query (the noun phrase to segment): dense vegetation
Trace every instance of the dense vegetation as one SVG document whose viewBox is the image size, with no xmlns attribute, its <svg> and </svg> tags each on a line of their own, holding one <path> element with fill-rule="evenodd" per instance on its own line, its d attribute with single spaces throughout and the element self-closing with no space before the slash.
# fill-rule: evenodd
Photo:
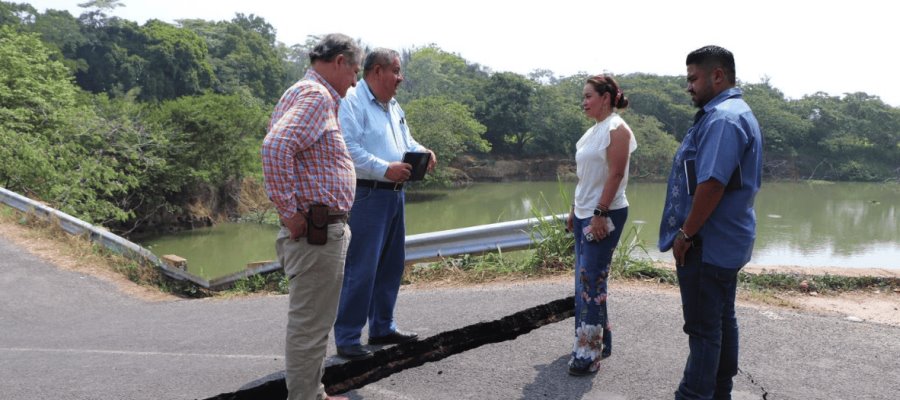
<svg viewBox="0 0 900 400">
<path fill-rule="evenodd" d="M 318 38 L 290 46 L 277 42 L 274 28 L 258 16 L 238 14 L 230 21 L 181 20 L 174 24 L 153 20 L 141 24 L 106 15 L 121 2 L 110 0 L 86 2 L 85 12 L 76 17 L 66 11 L 48 10 L 42 14 L 26 3 L 0 2 L 0 186 L 41 199 L 66 212 L 125 232 L 163 222 L 159 216 L 196 214 L 205 207 L 228 213 L 237 210 L 242 186 L 260 179 L 258 148 L 265 131 L 269 112 L 283 90 L 303 75 L 308 65 L 306 54 Z M 571 158 L 575 142 L 591 123 L 580 112 L 580 92 L 587 74 L 563 77 L 542 69 L 525 76 L 509 72 L 497 72 L 432 45 L 402 50 L 406 81 L 398 95 L 418 139 L 448 161 L 468 152 L 494 158 Z M 766 82 L 740 84 L 763 126 L 767 178 L 881 181 L 900 181 L 900 109 L 885 104 L 875 95 L 852 93 L 837 97 L 819 93 L 792 100 Z M 625 116 L 641 144 L 632 162 L 633 175 L 656 180 L 665 175 L 676 146 L 691 122 L 693 113 L 682 77 L 629 74 L 617 76 L 632 104 Z M 434 177 L 438 184 L 453 178 L 446 161 Z"/>
</svg>

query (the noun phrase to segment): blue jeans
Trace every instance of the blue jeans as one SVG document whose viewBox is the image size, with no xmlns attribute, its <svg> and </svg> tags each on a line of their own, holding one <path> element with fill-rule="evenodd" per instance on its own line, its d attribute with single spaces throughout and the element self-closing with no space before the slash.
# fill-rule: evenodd
<svg viewBox="0 0 900 400">
<path fill-rule="evenodd" d="M 684 324 L 683 330 L 689 337 L 689 347 L 690 351 L 685 367 L 683 377 L 675 394 L 675 399 L 730 399 L 733 385 L 733 377 L 737 374 L 739 346 L 737 321 L 735 313 L 735 296 L 739 269 L 724 268 L 702 262 L 702 245 L 688 249 L 684 265 L 677 268 L 680 289 L 683 308 Z"/>
<path fill-rule="evenodd" d="M 575 369 L 596 371 L 600 362 L 602 348 L 611 349 L 611 332 L 607 310 L 608 278 L 613 254 L 623 231 L 628 212 L 627 208 L 609 211 L 610 217 L 616 229 L 602 240 L 589 242 L 584 239 L 583 229 L 590 224 L 591 218 L 580 219 L 576 217 L 573 222 L 575 242 L 575 341 L 569 366 Z"/>
<path fill-rule="evenodd" d="M 334 326 L 336 346 L 359 345 L 363 327 L 369 323 L 369 337 L 385 336 L 397 329 L 393 314 L 404 269 L 405 255 L 405 224 L 404 215 L 405 197 L 403 191 L 357 187 L 354 202 L 348 222 L 352 235 L 347 255 L 341 296 L 336 321 Z"/>
</svg>

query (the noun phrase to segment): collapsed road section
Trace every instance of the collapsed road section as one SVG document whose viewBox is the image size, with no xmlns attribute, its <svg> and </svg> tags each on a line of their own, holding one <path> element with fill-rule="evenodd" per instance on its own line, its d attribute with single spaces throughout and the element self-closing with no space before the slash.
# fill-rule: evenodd
<svg viewBox="0 0 900 400">
<path fill-rule="evenodd" d="M 441 333 L 422 340 L 410 342 L 379 350 L 369 359 L 351 361 L 326 367 L 323 380 L 327 394 L 338 394 L 357 389 L 401 371 L 435 361 L 485 345 L 511 340 L 542 326 L 564 320 L 574 315 L 574 297 L 568 297 L 530 308 L 490 322 L 481 322 L 458 329 Z M 205 400 L 283 400 L 288 396 L 284 378 L 270 380 L 258 385 L 231 393 L 224 393 Z"/>
</svg>

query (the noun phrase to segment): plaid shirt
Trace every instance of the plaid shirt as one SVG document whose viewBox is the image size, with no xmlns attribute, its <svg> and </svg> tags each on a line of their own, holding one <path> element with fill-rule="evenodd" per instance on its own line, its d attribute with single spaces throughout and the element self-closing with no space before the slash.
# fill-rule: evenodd
<svg viewBox="0 0 900 400">
<path fill-rule="evenodd" d="M 311 204 L 326 204 L 334 212 L 349 212 L 353 203 L 356 180 L 353 162 L 348 153 L 341 131 L 337 115 L 340 104 L 340 95 L 317 73 L 311 68 L 303 78 L 286 91 L 275 108 L 261 149 L 265 186 L 268 195 L 282 217 L 291 218 L 298 210 L 306 214 Z"/>
</svg>

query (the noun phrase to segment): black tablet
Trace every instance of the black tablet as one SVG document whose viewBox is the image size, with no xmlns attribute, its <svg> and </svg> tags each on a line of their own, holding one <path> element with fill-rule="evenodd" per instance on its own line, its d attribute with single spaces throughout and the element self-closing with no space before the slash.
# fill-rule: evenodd
<svg viewBox="0 0 900 400">
<path fill-rule="evenodd" d="M 409 181 L 418 181 L 424 179 L 427 169 L 428 163 L 430 160 L 430 153 L 426 152 L 405 152 L 402 162 L 412 165 L 412 169 Z"/>
</svg>

